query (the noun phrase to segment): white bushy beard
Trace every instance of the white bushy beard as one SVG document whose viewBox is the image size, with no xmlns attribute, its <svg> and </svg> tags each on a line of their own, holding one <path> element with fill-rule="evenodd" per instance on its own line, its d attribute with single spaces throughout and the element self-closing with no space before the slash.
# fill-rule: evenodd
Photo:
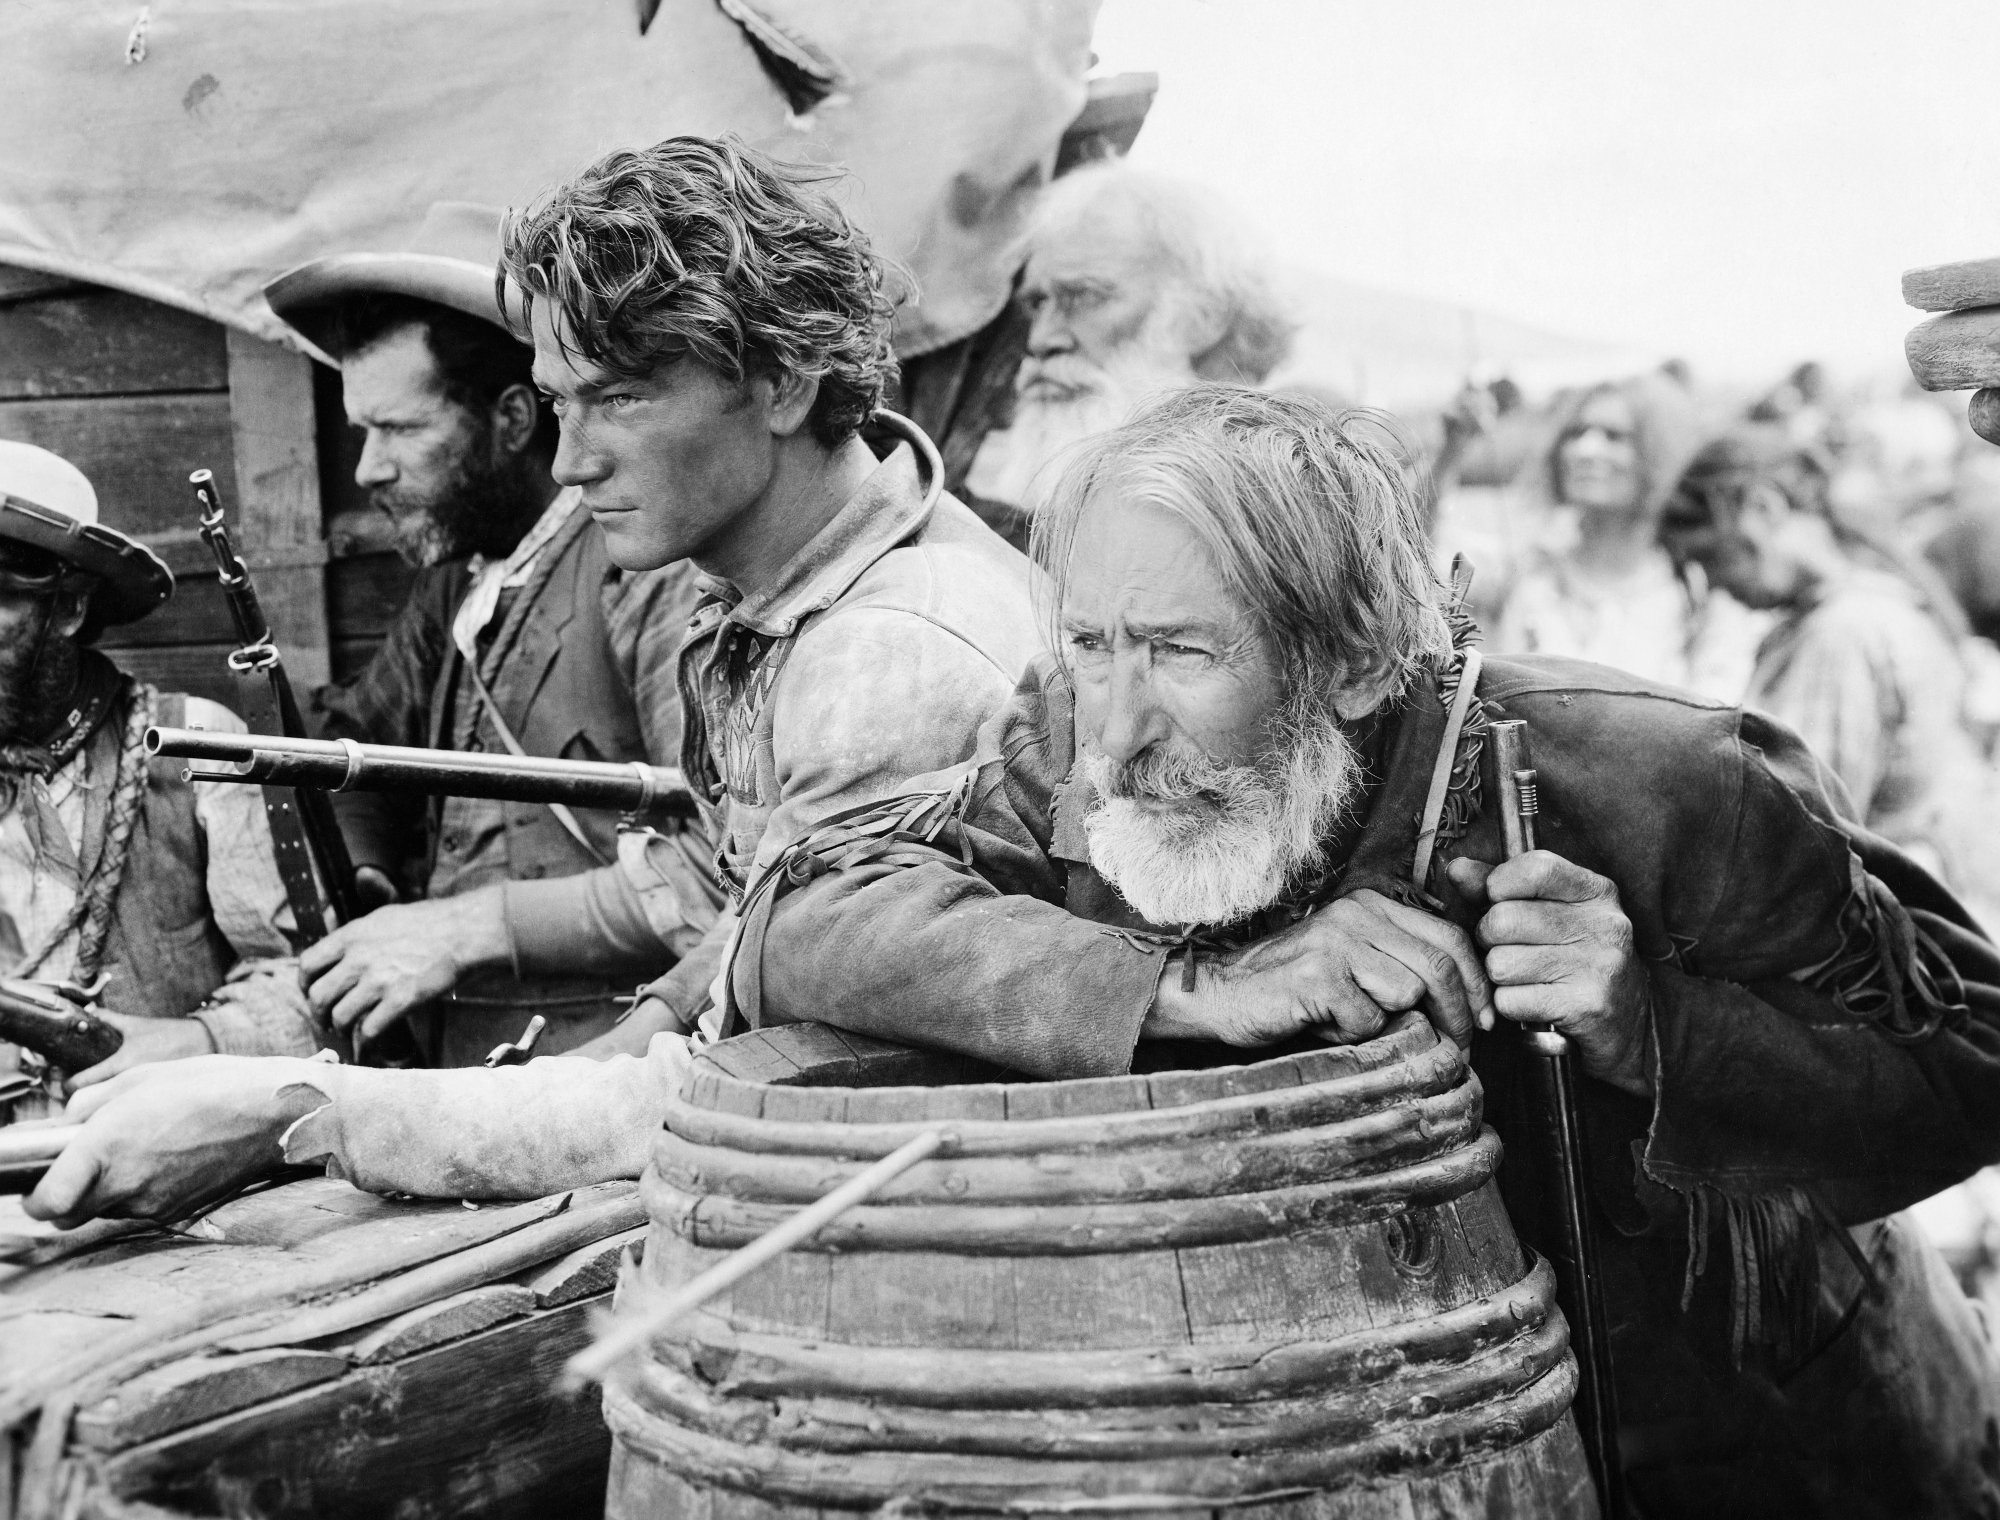
<svg viewBox="0 0 2000 1520">
<path fill-rule="evenodd" d="M 1320 869 L 1328 837 L 1363 785 L 1364 771 L 1352 745 L 1331 716 L 1317 716 L 1281 725 L 1290 737 L 1276 746 L 1268 765 L 1229 767 L 1195 753 L 1152 750 L 1122 765 L 1094 752 L 1083 757 L 1083 773 L 1098 795 L 1083 822 L 1092 864 L 1148 922 L 1163 925 L 1229 925 L 1277 902 L 1289 887 Z"/>
<path fill-rule="evenodd" d="M 1073 353 L 1024 359 L 1016 381 L 1017 397 L 1011 426 L 985 436 L 966 484 L 973 494 L 1032 512 L 1040 505 L 1034 486 L 1043 466 L 1069 446 L 1124 424 L 1151 395 L 1191 385 L 1196 381 L 1177 322 L 1156 317 L 1103 365 Z M 1053 393 L 1034 387 L 1042 379 L 1067 389 Z"/>
</svg>

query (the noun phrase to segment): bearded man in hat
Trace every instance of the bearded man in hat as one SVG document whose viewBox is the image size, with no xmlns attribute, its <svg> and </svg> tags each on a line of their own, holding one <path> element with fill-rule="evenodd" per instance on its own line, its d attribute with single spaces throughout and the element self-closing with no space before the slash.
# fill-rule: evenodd
<svg viewBox="0 0 2000 1520">
<path fill-rule="evenodd" d="M 167 600 L 175 584 L 165 565 L 145 545 L 99 523 L 95 491 L 81 471 L 49 450 L 0 440 L 0 977 L 46 980 L 101 990 L 103 1016 L 124 1035 L 118 1053 L 68 1078 L 72 1087 L 87 1087 L 133 1065 L 208 1052 L 310 1055 L 318 1046 L 288 939 L 294 924 L 256 790 L 181 779 L 179 763 L 146 757 L 140 740 L 152 723 L 242 732 L 245 725 L 230 711 L 204 698 L 158 692 L 121 671 L 91 643 L 103 628 L 139 621 Z M 18 1069 L 18 1051 L 0 1044 L 9 1068 Z"/>
<path fill-rule="evenodd" d="M 672 660 L 694 603 L 693 572 L 683 562 L 629 573 L 615 565 L 579 494 L 551 478 L 558 424 L 531 382 L 532 351 L 508 330 L 497 304 L 498 212 L 446 203 L 432 209 L 414 253 L 336 255 L 297 268 L 266 287 L 274 311 L 340 365 L 347 417 L 365 438 L 355 478 L 389 520 L 418 578 L 384 644 L 357 679 L 317 694 L 318 719 L 326 736 L 369 742 L 618 762 L 675 763 L 682 733 Z M 301 964 L 315 1010 L 365 1041 L 410 1016 L 430 1065 L 467 1065 L 519 1034 L 533 1013 L 548 1018 L 543 1051 L 568 1050 L 605 1031 L 618 1017 L 617 996 L 693 947 L 713 922 L 720 896 L 698 835 L 619 836 L 612 816 L 553 805 L 342 794 L 334 799 L 363 885 L 381 898 L 421 897 L 377 908 L 310 947 Z"/>
</svg>

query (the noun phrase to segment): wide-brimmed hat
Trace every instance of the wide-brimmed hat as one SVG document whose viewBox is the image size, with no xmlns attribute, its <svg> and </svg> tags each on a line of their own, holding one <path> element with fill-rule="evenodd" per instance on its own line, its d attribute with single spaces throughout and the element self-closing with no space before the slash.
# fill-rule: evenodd
<svg viewBox="0 0 2000 1520">
<path fill-rule="evenodd" d="M 495 298 L 501 212 L 494 208 L 466 202 L 434 202 L 408 248 L 398 252 L 359 252 L 331 255 L 296 267 L 264 286 L 264 295 L 277 316 L 323 352 L 332 353 L 328 340 L 336 313 L 345 299 L 362 293 L 399 295 L 431 302 L 509 330 Z"/>
<path fill-rule="evenodd" d="M 97 496 L 87 477 L 73 464 L 44 448 L 16 441 L 0 440 L 0 537 L 43 549 L 101 581 L 91 603 L 92 626 L 124 624 L 141 619 L 172 596 L 175 582 L 167 566 L 150 548 L 121 532 L 98 523 Z"/>
</svg>

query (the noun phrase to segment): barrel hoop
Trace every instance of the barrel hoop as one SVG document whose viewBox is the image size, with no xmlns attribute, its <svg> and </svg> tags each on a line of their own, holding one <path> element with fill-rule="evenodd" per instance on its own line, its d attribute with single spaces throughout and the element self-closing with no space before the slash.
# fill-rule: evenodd
<svg viewBox="0 0 2000 1520">
<path fill-rule="evenodd" d="M 1501 1154 L 1500 1142 L 1490 1129 L 1447 1153 L 1365 1176 L 1223 1196 L 1070 1205 L 953 1203 L 857 1206 L 826 1226 L 802 1249 L 815 1252 L 873 1250 L 1033 1256 L 1150 1251 L 1265 1239 L 1309 1228 L 1365 1222 L 1458 1199 L 1493 1178 Z M 747 1244 L 789 1219 L 796 1210 L 785 1206 L 685 1191 L 649 1167 L 640 1185 L 653 1223 L 705 1248 L 732 1248 Z"/>
<path fill-rule="evenodd" d="M 899 1097 L 923 1099 L 941 1085 L 953 1086 L 972 1104 L 1007 1113 L 1017 1098 L 1035 1115 L 1045 1112 L 1045 1096 L 1056 1082 L 971 1082 L 935 1075 L 913 1075 L 903 1084 L 872 1081 L 850 1087 L 854 1077 L 910 1066 L 912 1057 L 930 1071 L 943 1072 L 970 1059 L 946 1052 L 918 1050 L 812 1023 L 770 1026 L 697 1051 L 695 1078 L 725 1097 L 721 1105 L 733 1112 L 758 1112 L 755 1106 L 744 1107 L 742 1089 L 787 1088 L 794 1098 L 789 1112 L 815 1120 L 840 1120 L 846 1115 L 843 1092 L 864 1091 L 871 1107 L 880 1099 L 893 1110 Z M 1330 1040 L 1316 1048 L 1226 1066 L 1086 1079 L 1110 1109 L 1117 1111 L 1175 1107 L 1253 1090 L 1340 1080 L 1396 1063 L 1443 1043 L 1422 1012 L 1395 1013 L 1375 1037 L 1353 1044 Z M 893 1112 L 872 1116 L 894 1121 L 904 1115 Z M 812 1100 L 825 1095 L 823 1110 Z"/>
<path fill-rule="evenodd" d="M 1172 1108 L 1026 1120 L 953 1116 L 889 1123 L 778 1120 L 698 1106 L 684 1097 L 669 1105 L 665 1128 L 690 1143 L 740 1151 L 864 1158 L 880 1158 L 928 1129 L 946 1127 L 953 1137 L 952 1156 L 1009 1155 L 1129 1148 L 1150 1148 L 1341 1122 L 1465 1085 L 1478 1086 L 1455 1044 L 1443 1041 L 1394 1065 L 1327 1082 L 1224 1097 Z M 739 1083 L 743 1096 L 755 1096 L 755 1084 Z M 954 1088 L 932 1089 L 936 1096 L 952 1095 Z"/>
<path fill-rule="evenodd" d="M 878 1203 L 1085 1203 L 1242 1193 L 1343 1178 L 1440 1154 L 1470 1141 L 1480 1132 L 1480 1094 L 1468 1083 L 1336 1125 L 1247 1136 L 1228 1145 L 1172 1145 L 1149 1149 L 941 1159 L 920 1163 L 877 1195 Z M 654 1167 L 680 1190 L 769 1203 L 810 1203 L 864 1170 L 868 1163 L 813 1155 L 791 1156 L 694 1145 L 668 1131 L 654 1145 Z"/>
<path fill-rule="evenodd" d="M 1471 1360 L 1442 1364 L 1345 1389 L 1325 1388 L 1304 1396 L 1256 1401 L 1186 1402 L 1170 1406 L 1095 1406 L 1084 1415 L 1071 1410 L 944 1409 L 883 1402 L 817 1398 L 746 1399 L 725 1396 L 668 1364 L 651 1363 L 630 1390 L 637 1404 L 671 1423 L 725 1438 L 842 1454 L 897 1451 L 1064 1460 L 1138 1461 L 1186 1457 L 1230 1458 L 1291 1448 L 1351 1444 L 1406 1419 L 1464 1412 L 1476 1420 L 1482 1405 L 1518 1392 L 1552 1371 L 1568 1355 L 1566 1329 L 1559 1321 L 1549 1322 Z"/>
<path fill-rule="evenodd" d="M 951 1347 L 884 1347 L 738 1330 L 720 1315 L 695 1314 L 655 1342 L 656 1351 L 731 1396 L 756 1398 L 807 1397 L 960 1409 L 1077 1409 L 1293 1398 L 1324 1390 L 1342 1391 L 1400 1376 L 1404 1371 L 1474 1358 L 1561 1319 L 1555 1311 L 1555 1275 L 1548 1261 L 1539 1259 L 1519 1282 L 1502 1291 L 1433 1315 L 1325 1338 L 1272 1342 L 1209 1342 L 1137 1348 L 1024 1350 Z M 664 1291 L 638 1280 L 621 1288 L 621 1302 L 640 1304 Z"/>
<path fill-rule="evenodd" d="M 727 1439 L 651 1416 L 626 1389 L 608 1389 L 604 1408 L 615 1442 L 685 1479 L 771 1499 L 816 1503 L 824 1507 L 858 1507 L 896 1502 L 915 1510 L 1077 1514 L 1131 1511 L 1136 1495 L 1152 1498 L 1148 1508 L 1265 1502 L 1356 1482 L 1434 1473 L 1525 1444 L 1563 1419 L 1576 1389 L 1575 1363 L 1562 1355 L 1545 1375 L 1473 1409 L 1430 1413 L 1376 1429 L 1358 1439 L 1252 1453 L 1244 1448 L 1207 1457 L 1146 1456 L 1138 1460 L 1049 1458 L 909 1451 L 827 1452 Z M 618 1495 L 613 1492 L 609 1509 L 618 1513 Z"/>
</svg>

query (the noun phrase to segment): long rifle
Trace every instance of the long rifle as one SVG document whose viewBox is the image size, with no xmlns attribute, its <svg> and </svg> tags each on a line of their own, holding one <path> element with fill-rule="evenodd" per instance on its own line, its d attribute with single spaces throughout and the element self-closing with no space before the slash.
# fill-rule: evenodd
<svg viewBox="0 0 2000 1520">
<path fill-rule="evenodd" d="M 1580 1375 L 1576 1407 L 1580 1431 L 1606 1520 L 1622 1520 L 1627 1512 L 1618 1443 L 1618 1420 L 1609 1331 L 1588 1206 L 1583 1130 L 1573 1041 L 1550 1025 L 1523 1024 L 1530 1067 L 1548 1132 L 1550 1172 L 1556 1181 L 1563 1254 L 1555 1259 L 1559 1299 L 1569 1322 Z M 1491 725 L 1505 853 L 1510 860 L 1535 848 L 1539 790 L 1524 720 L 1502 720 Z"/>
<path fill-rule="evenodd" d="M 198 531 L 212 553 L 241 645 L 228 656 L 229 667 L 237 677 L 245 719 L 252 727 L 270 729 L 298 739 L 307 736 L 303 717 L 248 571 L 229 537 L 212 471 L 199 468 L 188 477 L 201 508 Z M 358 916 L 354 866 L 324 791 L 272 784 L 264 792 L 279 869 L 291 904 L 301 947 L 325 937 L 327 908 L 340 923 Z"/>
<path fill-rule="evenodd" d="M 695 803 L 679 770 L 640 763 L 596 762 L 333 741 L 305 740 L 283 736 L 153 727 L 144 736 L 146 751 L 157 756 L 220 762 L 235 769 L 188 767 L 188 779 L 299 787 L 323 790 L 455 796 L 533 803 L 560 802 L 574 806 L 615 810 L 640 821 L 694 817 Z"/>
</svg>

